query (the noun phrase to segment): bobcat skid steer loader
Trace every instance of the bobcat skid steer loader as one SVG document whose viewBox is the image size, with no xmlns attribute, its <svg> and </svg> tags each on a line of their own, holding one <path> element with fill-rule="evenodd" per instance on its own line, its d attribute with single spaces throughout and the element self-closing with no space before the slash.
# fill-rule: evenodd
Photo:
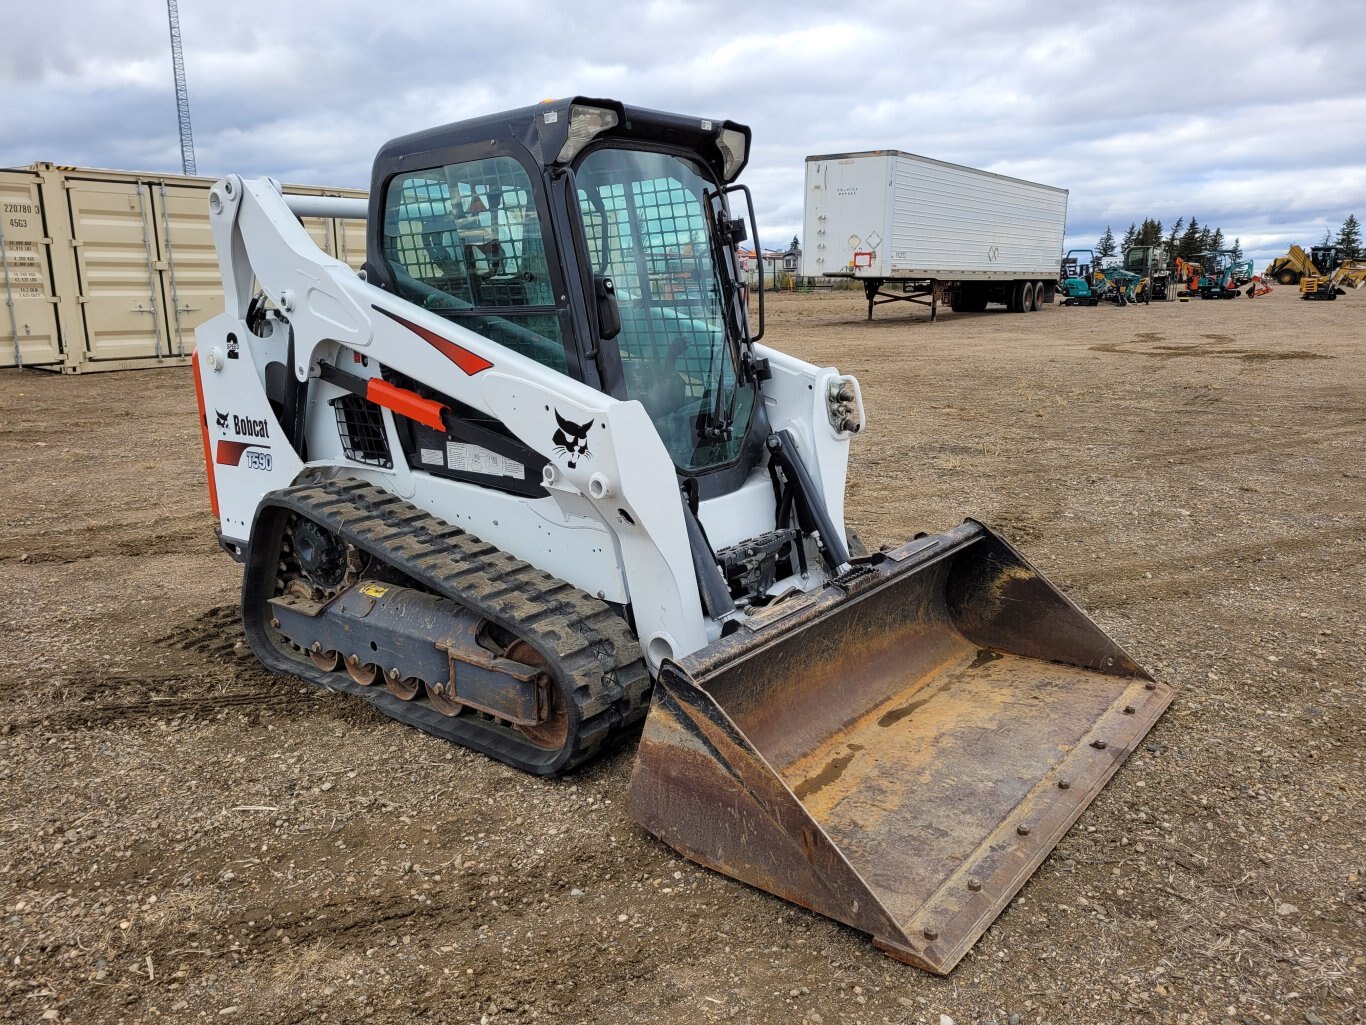
<svg viewBox="0 0 1366 1025">
<path fill-rule="evenodd" d="M 196 370 L 211 494 L 222 545 L 244 564 L 242 615 L 252 649 L 269 668 L 365 699 L 388 716 L 535 774 L 566 773 L 645 720 L 628 797 L 637 820 L 687 857 L 869 933 L 892 956 L 944 974 L 967 952 L 1160 715 L 1171 696 L 1001 538 L 976 521 L 868 555 L 846 531 L 843 508 L 848 448 L 865 421 L 858 381 L 763 346 L 763 293 L 751 326 L 735 246 L 753 232 L 753 203 L 736 179 L 749 157 L 747 127 L 576 97 L 426 131 L 388 143 L 376 157 L 369 202 L 283 195 L 274 180 L 226 177 L 210 191 L 211 217 L 227 308 L 197 331 Z M 360 275 L 318 249 L 300 222 L 302 216 L 367 217 L 368 259 Z"/>
</svg>

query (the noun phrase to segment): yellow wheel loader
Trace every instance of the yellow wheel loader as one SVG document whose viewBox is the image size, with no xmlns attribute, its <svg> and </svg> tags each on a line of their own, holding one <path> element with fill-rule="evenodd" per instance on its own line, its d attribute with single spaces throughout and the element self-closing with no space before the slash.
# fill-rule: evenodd
<svg viewBox="0 0 1366 1025">
<path fill-rule="evenodd" d="M 1285 255 L 1274 259 L 1264 270 L 1262 274 L 1263 280 L 1273 280 L 1282 285 L 1298 285 L 1305 276 L 1316 276 L 1321 273 L 1314 259 L 1300 246 L 1292 244 Z M 1321 252 L 1324 247 L 1316 247 L 1315 257 L 1322 258 Z"/>
<path fill-rule="evenodd" d="M 998 535 L 977 521 L 869 554 L 843 522 L 848 451 L 866 422 L 858 380 L 763 345 L 763 292 L 751 321 L 735 247 L 755 233 L 749 192 L 735 181 L 749 158 L 750 130 L 731 121 L 663 113 L 601 99 L 571 98 L 424 131 L 386 144 L 375 159 L 369 202 L 283 195 L 276 181 L 227 176 L 210 191 L 210 215 L 227 308 L 198 330 L 195 363 L 209 481 L 222 547 L 243 564 L 242 613 L 249 644 L 266 667 L 369 702 L 387 716 L 537 775 L 565 774 L 612 744 L 640 737 L 628 803 L 641 824 L 689 858 L 867 932 L 895 958 L 947 973 L 999 913 L 1160 715 L 1171 696 Z M 360 275 L 316 247 L 298 218 L 311 215 L 367 217 L 367 261 Z"/>
</svg>

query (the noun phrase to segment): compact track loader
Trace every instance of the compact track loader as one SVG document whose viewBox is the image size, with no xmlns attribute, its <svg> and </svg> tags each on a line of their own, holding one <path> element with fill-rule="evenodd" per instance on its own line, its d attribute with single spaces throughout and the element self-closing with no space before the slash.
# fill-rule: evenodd
<svg viewBox="0 0 1366 1025">
<path fill-rule="evenodd" d="M 226 177 L 210 191 L 211 222 L 224 280 L 226 311 L 199 328 L 195 361 L 211 496 L 223 547 L 243 564 L 242 617 L 252 649 L 268 667 L 369 701 L 384 714 L 537 775 L 565 773 L 644 724 L 628 797 L 635 817 L 685 856 L 865 931 L 894 956 L 942 974 L 966 953 L 1162 712 L 1171 696 L 1001 538 L 977 522 L 866 554 L 843 522 L 848 447 L 865 423 L 858 380 L 763 346 L 763 298 L 752 325 L 735 247 L 755 230 L 749 193 L 735 182 L 749 156 L 747 127 L 577 97 L 426 131 L 388 143 L 376 157 L 369 203 L 283 195 L 274 180 Z M 368 260 L 359 275 L 315 246 L 300 216 L 368 217 Z"/>
</svg>

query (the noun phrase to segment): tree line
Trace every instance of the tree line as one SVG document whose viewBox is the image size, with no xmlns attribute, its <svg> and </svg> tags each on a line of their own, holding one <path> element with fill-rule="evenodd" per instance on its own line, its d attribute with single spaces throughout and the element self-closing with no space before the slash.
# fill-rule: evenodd
<svg viewBox="0 0 1366 1025">
<path fill-rule="evenodd" d="M 1194 215 L 1187 221 L 1180 217 L 1165 233 L 1161 220 L 1146 218 L 1139 224 L 1132 222 L 1122 240 L 1117 240 L 1109 224 L 1095 246 L 1096 256 L 1103 258 L 1121 254 L 1134 246 L 1164 246 L 1173 259 L 1196 260 L 1201 254 L 1227 248 L 1233 252 L 1235 260 L 1241 260 L 1243 256 L 1239 238 L 1235 237 L 1231 245 L 1226 244 L 1222 229 L 1201 225 Z M 1366 245 L 1363 241 L 1361 226 L 1354 214 L 1350 214 L 1334 236 L 1331 228 L 1326 229 L 1321 245 L 1336 245 L 1344 259 L 1366 259 Z"/>
<path fill-rule="evenodd" d="M 1239 238 L 1235 237 L 1231 244 L 1227 243 L 1221 228 L 1202 225 L 1193 214 L 1188 220 L 1180 218 L 1165 231 L 1161 220 L 1145 217 L 1141 223 L 1131 223 L 1122 240 L 1117 240 L 1109 224 L 1095 247 L 1096 256 L 1103 258 L 1123 253 L 1133 246 L 1164 246 L 1172 258 L 1194 260 L 1204 253 L 1227 249 L 1233 252 L 1235 260 L 1241 260 L 1243 255 Z"/>
</svg>

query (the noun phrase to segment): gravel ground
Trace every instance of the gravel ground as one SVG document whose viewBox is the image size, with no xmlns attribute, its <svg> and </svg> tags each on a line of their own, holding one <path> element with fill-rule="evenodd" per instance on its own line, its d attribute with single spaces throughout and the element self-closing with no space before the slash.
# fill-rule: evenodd
<svg viewBox="0 0 1366 1025">
<path fill-rule="evenodd" d="M 849 516 L 868 542 L 894 542 L 974 516 L 994 525 L 1178 695 L 1167 715 L 956 971 L 942 980 L 889 960 L 853 931 L 680 860 L 633 824 L 623 809 L 630 745 L 565 781 L 538 781 L 380 718 L 361 703 L 265 673 L 243 649 L 234 604 L 239 571 L 213 544 L 190 376 L 184 369 L 66 378 L 30 371 L 0 373 L 0 554 L 12 597 L 0 607 L 0 988 L 0 1019 L 25 1021 L 634 1022 L 984 1023 L 1362 1023 L 1363 937 L 1363 588 L 1366 583 L 1366 292 L 1312 305 L 1281 288 L 1265 299 L 946 316 L 932 326 L 921 308 L 882 307 L 868 324 L 857 293 L 771 296 L 771 343 L 861 376 L 871 424 L 854 446 Z"/>
</svg>

